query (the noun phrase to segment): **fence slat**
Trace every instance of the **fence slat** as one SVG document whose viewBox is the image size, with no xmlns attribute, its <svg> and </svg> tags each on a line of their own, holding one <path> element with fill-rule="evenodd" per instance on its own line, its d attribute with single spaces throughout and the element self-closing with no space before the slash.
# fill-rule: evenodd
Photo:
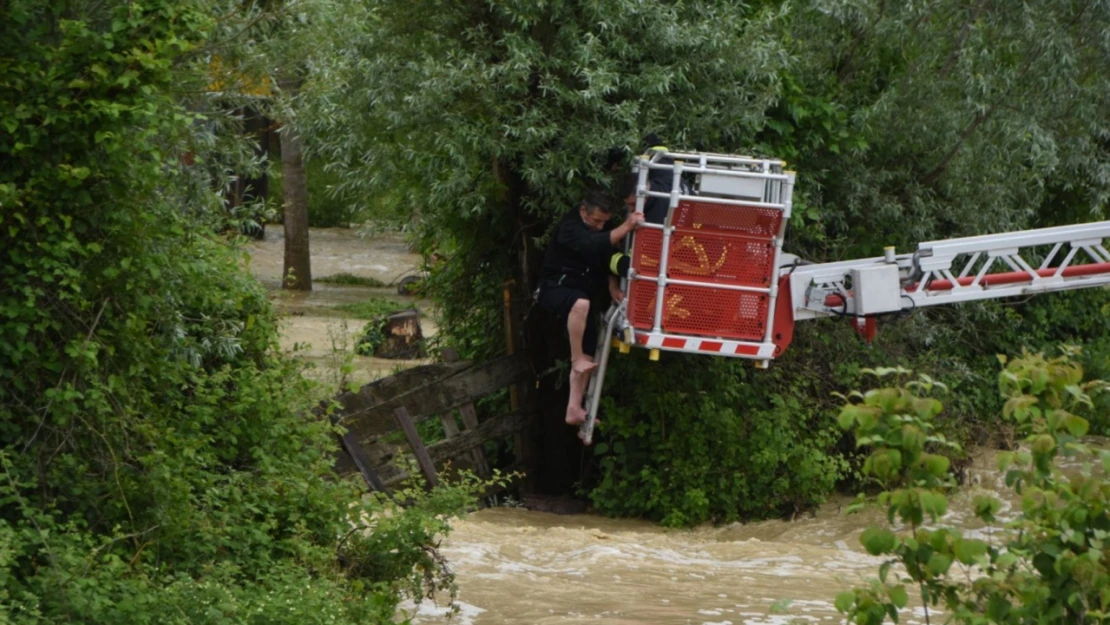
<svg viewBox="0 0 1110 625">
<path fill-rule="evenodd" d="M 393 412 L 396 421 L 401 428 L 416 457 L 418 463 L 430 489 L 438 486 L 438 475 L 434 464 L 417 431 L 413 422 L 404 406 L 399 406 Z"/>
</svg>

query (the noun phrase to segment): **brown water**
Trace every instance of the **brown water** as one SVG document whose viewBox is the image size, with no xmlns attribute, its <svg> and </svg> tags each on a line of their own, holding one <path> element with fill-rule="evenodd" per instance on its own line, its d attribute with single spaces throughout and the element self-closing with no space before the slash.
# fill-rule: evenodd
<svg viewBox="0 0 1110 625">
<path fill-rule="evenodd" d="M 513 508 L 484 509 L 456 522 L 442 549 L 457 575 L 460 612 L 448 622 L 444 607 L 427 602 L 405 606 L 417 624 L 456 623 L 479 625 L 594 623 L 605 625 L 648 624 L 743 625 L 842 622 L 833 605 L 837 592 L 859 586 L 875 575 L 881 560 L 864 552 L 857 536 L 869 525 L 886 522 L 878 509 L 847 516 L 841 510 L 850 500 L 839 497 L 806 518 L 671 531 L 641 521 L 608 519 L 593 515 L 561 516 Z M 971 515 L 971 498 L 978 493 L 1005 493 L 993 453 L 984 453 L 970 468 L 968 485 L 951 497 L 951 511 L 942 524 L 963 529 L 966 535 L 989 538 L 992 531 L 983 528 Z M 904 623 L 925 623 L 919 601 L 912 601 L 902 617 Z M 1012 503 L 1003 504 L 1001 519 L 1012 513 Z"/>
<path fill-rule="evenodd" d="M 377 280 L 389 286 L 377 288 L 335 285 L 315 281 L 311 292 L 285 291 L 280 290 L 283 265 L 284 237 L 280 226 L 269 226 L 264 240 L 250 243 L 247 248 L 250 257 L 249 268 L 271 291 L 276 308 L 282 316 L 280 342 L 281 349 L 294 353 L 313 367 L 306 374 L 333 387 L 340 381 L 340 367 L 347 365 L 352 369 L 347 377 L 353 383 L 362 384 L 388 375 L 395 370 L 426 363 L 427 359 L 397 360 L 364 357 L 353 353 L 365 321 L 354 319 L 334 307 L 379 297 L 392 300 L 405 307 L 414 306 L 422 313 L 421 326 L 425 337 L 432 337 L 437 331 L 430 302 L 422 299 L 398 295 L 394 284 L 404 277 L 419 274 L 422 261 L 420 256 L 410 252 L 403 236 L 394 232 L 364 237 L 355 229 L 331 228 L 310 230 L 311 267 L 314 279 L 345 273 Z"/>
</svg>

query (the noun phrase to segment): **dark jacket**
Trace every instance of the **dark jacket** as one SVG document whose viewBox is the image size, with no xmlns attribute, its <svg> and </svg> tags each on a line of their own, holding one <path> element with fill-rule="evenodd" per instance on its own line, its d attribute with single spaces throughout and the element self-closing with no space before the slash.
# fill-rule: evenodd
<svg viewBox="0 0 1110 625">
<path fill-rule="evenodd" d="M 648 197 L 645 201 L 644 207 L 645 221 L 649 223 L 664 224 L 670 203 L 668 198 L 656 197 Z M 674 176 L 673 170 L 651 169 L 648 175 L 649 189 L 654 192 L 668 193 L 672 192 Z M 693 195 L 692 190 L 685 180 L 680 180 L 680 189 L 682 194 Z M 674 160 L 666 158 L 659 162 L 670 165 Z"/>
<path fill-rule="evenodd" d="M 566 213 L 556 227 L 545 255 L 541 272 L 541 282 L 545 287 L 557 284 L 583 290 L 592 298 L 607 294 L 608 266 L 611 256 L 618 250 L 611 245 L 609 238 L 612 227 L 608 223 L 603 231 L 592 231 L 581 219 L 579 208 L 575 207 Z"/>
</svg>

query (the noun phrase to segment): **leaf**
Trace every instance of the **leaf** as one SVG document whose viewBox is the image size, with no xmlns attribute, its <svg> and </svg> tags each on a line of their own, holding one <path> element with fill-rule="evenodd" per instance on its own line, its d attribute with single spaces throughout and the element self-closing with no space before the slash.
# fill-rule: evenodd
<svg viewBox="0 0 1110 625">
<path fill-rule="evenodd" d="M 834 605 L 839 612 L 844 613 L 848 613 L 855 602 L 855 593 L 851 591 L 843 591 L 837 594 Z"/>
<path fill-rule="evenodd" d="M 609 451 L 609 446 L 606 442 L 602 442 L 595 446 L 594 451 L 595 455 L 600 455 L 605 453 Z"/>
<path fill-rule="evenodd" d="M 873 526 L 864 531 L 860 537 L 860 542 L 871 555 L 879 555 L 892 551 L 896 543 L 896 537 L 892 532 L 886 529 Z"/>
<path fill-rule="evenodd" d="M 1064 424 L 1068 431 L 1071 435 L 1078 438 L 1086 435 L 1089 427 L 1089 422 L 1085 419 L 1076 415 L 1068 415 L 1065 419 Z"/>
<path fill-rule="evenodd" d="M 900 585 L 889 588 L 888 594 L 895 607 L 901 609 L 907 605 L 908 601 L 908 595 L 904 585 Z"/>
<path fill-rule="evenodd" d="M 939 493 L 926 490 L 919 491 L 922 510 L 935 519 L 944 515 L 947 511 L 947 500 L 945 496 Z"/>
<path fill-rule="evenodd" d="M 975 539 L 958 539 L 953 546 L 953 553 L 960 562 L 966 565 L 974 564 L 977 559 L 986 553 L 987 549 L 987 544 L 981 540 Z"/>
<path fill-rule="evenodd" d="M 945 476 L 950 466 L 950 461 L 947 457 L 935 454 L 923 454 L 921 461 L 924 466 L 929 473 L 934 476 L 940 478 Z"/>
<path fill-rule="evenodd" d="M 934 577 L 938 577 L 946 574 L 952 563 L 953 559 L 950 555 L 939 553 L 935 553 L 930 557 L 926 567 L 927 571 Z"/>
</svg>

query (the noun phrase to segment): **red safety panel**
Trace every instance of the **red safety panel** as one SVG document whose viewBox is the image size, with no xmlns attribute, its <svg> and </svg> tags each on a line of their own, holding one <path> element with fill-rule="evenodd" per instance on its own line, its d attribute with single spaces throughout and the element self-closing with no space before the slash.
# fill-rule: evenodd
<svg viewBox="0 0 1110 625">
<path fill-rule="evenodd" d="M 634 235 L 634 244 L 632 258 L 632 267 L 637 274 L 654 277 L 658 276 L 659 266 L 659 260 L 661 256 L 663 235 L 662 230 L 643 228 L 636 231 Z"/>
<path fill-rule="evenodd" d="M 764 294 L 670 284 L 665 290 L 662 317 L 662 331 L 668 333 L 708 336 L 742 340 L 759 341 L 763 340 L 768 312 L 768 296 Z M 629 305 L 629 318 L 634 327 L 641 330 L 652 330 L 656 299 L 657 286 L 651 282 L 638 280 L 632 284 Z"/>
<path fill-rule="evenodd" d="M 705 201 L 682 201 L 675 211 L 668 257 L 668 277 L 673 279 L 751 287 L 769 288 L 774 272 L 774 239 L 782 222 L 782 211 L 775 209 L 721 204 Z M 671 333 L 754 341 L 762 341 L 769 315 L 767 294 L 673 284 L 666 287 L 662 317 L 662 331 Z M 635 233 L 632 265 L 638 276 L 658 277 L 663 239 L 661 230 L 643 228 Z M 629 292 L 629 318 L 634 328 L 650 331 L 654 325 L 657 283 L 634 279 Z"/>
<path fill-rule="evenodd" d="M 763 240 L 751 237 L 722 234 L 692 229 L 676 229 L 671 238 L 668 265 L 668 277 L 676 279 L 766 288 L 770 286 L 774 253 L 774 240 Z"/>
<path fill-rule="evenodd" d="M 668 265 L 668 277 L 675 279 L 754 287 L 769 287 L 773 270 L 774 244 L 772 239 L 762 240 L 757 238 L 690 229 L 678 229 L 671 234 Z M 660 257 L 662 250 L 662 232 L 658 230 L 644 229 L 637 232 L 631 264 L 638 275 L 653 277 L 658 275 Z"/>
<path fill-rule="evenodd" d="M 675 210 L 673 225 L 678 228 L 686 228 L 714 230 L 771 239 L 778 235 L 783 211 L 772 208 L 728 205 L 703 201 L 681 201 Z"/>
</svg>

